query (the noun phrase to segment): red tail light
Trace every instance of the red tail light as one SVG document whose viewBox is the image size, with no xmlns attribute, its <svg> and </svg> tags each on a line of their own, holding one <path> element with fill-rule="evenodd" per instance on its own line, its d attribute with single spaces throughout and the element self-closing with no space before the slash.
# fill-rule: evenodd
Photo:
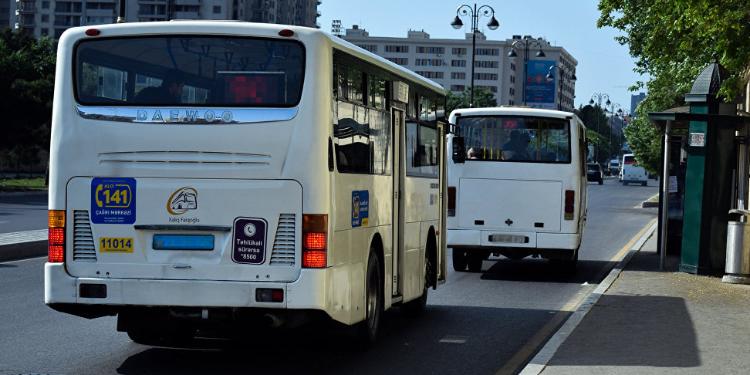
<svg viewBox="0 0 750 375">
<path fill-rule="evenodd" d="M 64 262 L 65 236 L 65 210 L 50 210 L 48 213 L 48 262 L 53 263 L 60 263 Z"/>
<path fill-rule="evenodd" d="M 564 216 L 565 220 L 573 220 L 575 208 L 575 191 L 571 190 L 565 190 L 565 201 Z"/>
<path fill-rule="evenodd" d="M 448 187 L 448 199 L 447 216 L 455 216 L 456 202 L 456 188 L 454 187 Z"/>
<path fill-rule="evenodd" d="M 309 215 L 305 214 L 303 218 L 302 237 L 303 235 L 302 266 L 305 268 L 325 268 L 327 265 L 327 232 L 328 228 L 327 221 L 327 215 Z"/>
</svg>

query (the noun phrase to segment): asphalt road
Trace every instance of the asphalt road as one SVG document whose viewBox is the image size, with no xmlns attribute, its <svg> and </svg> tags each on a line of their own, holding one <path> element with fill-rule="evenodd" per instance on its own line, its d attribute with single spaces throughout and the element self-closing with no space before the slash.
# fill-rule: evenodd
<svg viewBox="0 0 750 375">
<path fill-rule="evenodd" d="M 650 181 L 650 187 L 622 186 L 613 179 L 603 185 L 589 184 L 589 218 L 579 259 L 579 270 L 574 276 L 566 276 L 542 260 L 528 259 L 521 261 L 495 259 L 484 262 L 483 273 L 449 273 L 447 283 L 431 293 L 426 314 L 418 318 L 407 318 L 394 311 L 386 313 L 382 337 L 375 347 L 367 351 L 354 350 L 347 336 L 334 326 L 316 327 L 252 338 L 216 349 L 188 350 L 153 348 L 132 343 L 125 334 L 115 332 L 115 318 L 84 319 L 55 312 L 43 305 L 42 258 L 0 264 L 0 355 L 0 374 L 36 373 L 41 374 L 224 374 L 251 373 L 436 373 L 453 373 L 491 374 L 499 370 L 513 372 L 523 366 L 562 322 L 573 306 L 594 289 L 613 265 L 612 257 L 657 214 L 655 209 L 636 208 L 640 202 L 656 193 L 656 182 Z"/>
<path fill-rule="evenodd" d="M 0 233 L 4 233 L 30 230 L 47 229 L 47 210 L 48 204 L 46 192 L 38 193 L 0 193 Z"/>
</svg>

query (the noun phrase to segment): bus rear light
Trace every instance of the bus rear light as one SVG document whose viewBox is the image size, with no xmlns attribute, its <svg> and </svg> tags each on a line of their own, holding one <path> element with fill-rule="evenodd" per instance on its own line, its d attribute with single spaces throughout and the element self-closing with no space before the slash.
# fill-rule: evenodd
<svg viewBox="0 0 750 375">
<path fill-rule="evenodd" d="M 48 262 L 53 263 L 60 263 L 64 262 L 65 236 L 65 210 L 50 210 L 48 213 Z"/>
<path fill-rule="evenodd" d="M 454 187 L 448 187 L 448 199 L 447 216 L 455 216 L 456 202 L 456 188 Z"/>
<path fill-rule="evenodd" d="M 302 260 L 302 266 L 305 268 L 325 268 L 327 265 L 327 236 L 328 226 L 327 215 L 304 214 L 303 216 L 302 235 L 303 239 Z"/>
<path fill-rule="evenodd" d="M 283 29 L 277 34 L 283 37 L 290 37 L 294 36 L 294 31 L 289 29 Z"/>
<path fill-rule="evenodd" d="M 283 289 L 258 288 L 260 289 L 256 289 L 256 302 L 283 302 L 284 294 Z"/>
<path fill-rule="evenodd" d="M 99 29 L 91 28 L 92 29 L 87 29 L 85 32 L 86 35 L 91 37 L 98 36 L 99 36 L 101 32 Z"/>
<path fill-rule="evenodd" d="M 575 192 L 572 190 L 565 190 L 565 197 L 564 220 L 573 220 L 575 208 Z"/>
</svg>

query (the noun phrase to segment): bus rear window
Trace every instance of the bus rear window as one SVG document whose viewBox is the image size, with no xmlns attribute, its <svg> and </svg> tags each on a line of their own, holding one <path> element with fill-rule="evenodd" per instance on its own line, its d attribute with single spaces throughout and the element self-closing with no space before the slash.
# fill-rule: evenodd
<svg viewBox="0 0 750 375">
<path fill-rule="evenodd" d="M 174 105 L 266 107 L 289 107 L 297 105 L 300 99 L 304 74 L 304 47 L 298 41 L 257 38 L 205 36 L 146 36 L 142 37 L 83 40 L 75 49 L 75 90 L 77 101 L 85 105 L 167 106 Z"/>
<path fill-rule="evenodd" d="M 465 138 L 465 145 L 467 152 L 467 160 L 523 162 L 548 163 L 570 163 L 571 159 L 570 144 L 570 129 L 568 120 L 552 118 L 536 117 L 490 116 L 459 117 L 457 125 L 459 134 Z"/>
</svg>

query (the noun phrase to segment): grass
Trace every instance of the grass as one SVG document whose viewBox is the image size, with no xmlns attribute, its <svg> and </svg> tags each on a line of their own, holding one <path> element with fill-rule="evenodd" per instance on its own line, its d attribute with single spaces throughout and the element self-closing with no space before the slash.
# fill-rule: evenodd
<svg viewBox="0 0 750 375">
<path fill-rule="evenodd" d="M 42 190 L 46 190 L 47 188 L 44 184 L 44 177 L 38 177 L 36 178 L 20 178 L 4 179 L 0 179 L 0 191 L 27 191 Z"/>
</svg>

